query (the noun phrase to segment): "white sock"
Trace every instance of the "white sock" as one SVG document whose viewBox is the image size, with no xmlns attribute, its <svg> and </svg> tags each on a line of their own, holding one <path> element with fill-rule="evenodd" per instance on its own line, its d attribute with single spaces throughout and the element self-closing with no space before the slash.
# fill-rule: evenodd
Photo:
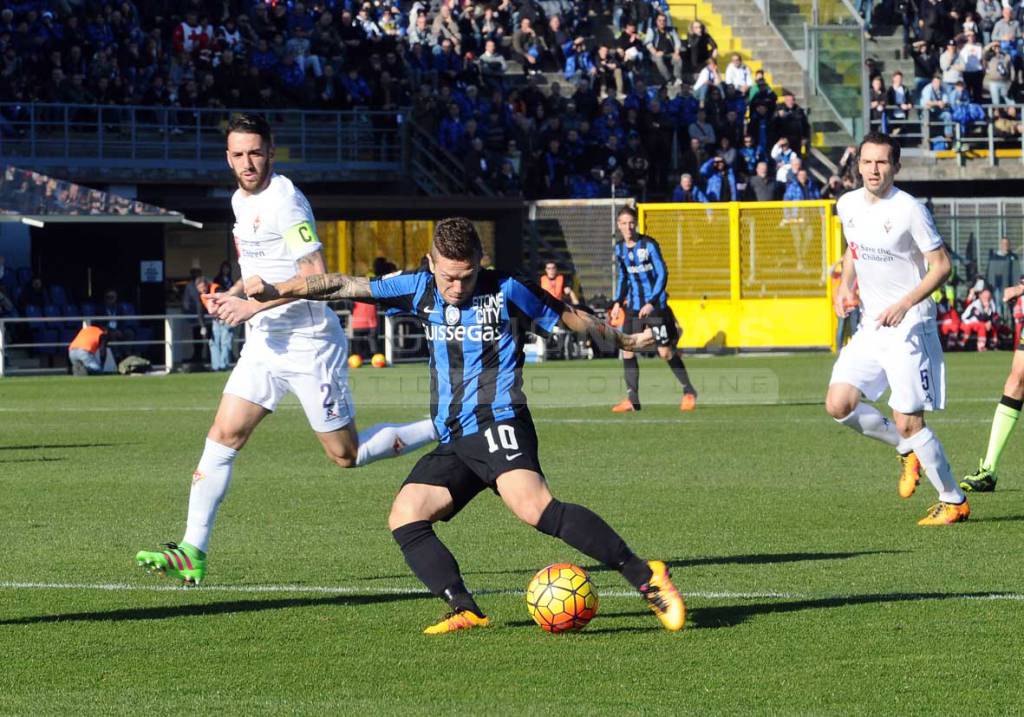
<svg viewBox="0 0 1024 717">
<path fill-rule="evenodd" d="M 835 419 L 839 423 L 845 425 L 868 437 L 878 440 L 894 447 L 900 443 L 900 436 L 893 422 L 884 416 L 875 408 L 869 404 L 859 403 L 851 413 L 842 419 Z"/>
<path fill-rule="evenodd" d="M 917 433 L 901 441 L 899 447 L 901 453 L 912 451 L 916 454 L 929 480 L 938 492 L 940 501 L 948 503 L 960 503 L 967 499 L 953 475 L 942 445 L 930 428 L 926 427 Z"/>
<path fill-rule="evenodd" d="M 403 446 L 401 453 L 406 453 L 438 439 L 432 420 L 425 419 L 417 422 L 406 424 L 377 424 L 359 434 L 359 444 L 356 466 L 366 465 L 382 458 L 396 457 L 395 443 L 400 441 Z"/>
<path fill-rule="evenodd" d="M 205 443 L 205 448 L 194 475 L 190 495 L 186 530 L 183 540 L 203 552 L 207 551 L 209 540 L 217 510 L 227 491 L 231 480 L 233 463 L 239 451 L 213 441 L 208 438 Z"/>
</svg>

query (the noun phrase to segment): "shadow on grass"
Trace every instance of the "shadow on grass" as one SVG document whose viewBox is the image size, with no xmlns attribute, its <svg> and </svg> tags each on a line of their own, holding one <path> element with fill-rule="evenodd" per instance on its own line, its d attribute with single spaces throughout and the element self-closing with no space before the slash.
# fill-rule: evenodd
<svg viewBox="0 0 1024 717">
<path fill-rule="evenodd" d="M 1010 516 L 1002 516 L 983 518 L 974 518 L 970 519 L 970 523 L 999 522 L 1019 522 L 1024 521 L 1024 515 L 1014 515 Z"/>
<path fill-rule="evenodd" d="M 0 451 L 11 450 L 28 450 L 51 449 L 80 448 L 89 448 L 112 447 L 122 445 L 131 445 L 120 443 L 68 443 L 64 444 L 40 444 L 18 445 L 0 446 Z"/>
<path fill-rule="evenodd" d="M 327 606 L 356 606 L 412 600 L 434 600 L 433 596 L 425 594 L 386 594 L 382 595 L 344 595 L 328 597 L 262 600 L 241 600 L 173 606 L 166 606 L 33 616 L 0 620 L 0 626 L 13 625 L 26 625 L 67 622 L 111 622 L 157 620 L 194 616 L 207 616 L 238 613 L 247 613 L 296 608 Z"/>
<path fill-rule="evenodd" d="M 779 553 L 668 559 L 664 562 L 671 568 L 685 568 L 712 565 L 754 565 L 850 559 L 858 557 L 902 554 L 910 551 L 898 550 L 872 550 L 866 551 L 824 553 L 820 552 Z M 529 575 L 536 571 L 536 567 L 499 570 L 462 571 L 464 576 L 503 575 Z M 399 575 L 369 576 L 359 578 L 365 580 L 390 580 L 408 577 L 408 573 Z M 592 573 L 611 572 L 614 569 L 601 565 L 583 565 L 584 569 Z"/>
<path fill-rule="evenodd" d="M 595 622 L 591 623 L 582 630 L 577 632 L 560 633 L 566 635 L 587 635 L 621 633 L 642 633 L 657 632 L 662 630 L 654 615 L 648 610 L 641 611 L 630 611 L 611 613 L 601 613 L 595 618 L 596 624 L 603 625 L 611 618 L 636 617 L 644 617 L 652 619 L 650 624 L 642 626 L 630 625 L 594 627 Z M 524 628 L 539 629 L 537 624 L 531 620 L 515 620 L 500 624 L 501 627 L 520 629 Z"/>
<path fill-rule="evenodd" d="M 734 627 L 741 624 L 751 617 L 762 615 L 781 614 L 858 605 L 943 600 L 957 600 L 967 598 L 985 598 L 995 595 L 1011 595 L 1009 593 L 976 592 L 978 593 L 898 593 L 855 595 L 839 597 L 771 602 L 715 607 L 697 608 L 687 612 L 687 629 L 706 629 Z"/>
</svg>

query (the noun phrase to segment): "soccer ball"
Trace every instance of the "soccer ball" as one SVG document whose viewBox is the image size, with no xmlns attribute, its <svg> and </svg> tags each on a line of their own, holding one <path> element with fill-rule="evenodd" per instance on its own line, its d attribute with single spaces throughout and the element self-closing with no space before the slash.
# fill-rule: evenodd
<svg viewBox="0 0 1024 717">
<path fill-rule="evenodd" d="M 556 633 L 583 629 L 596 614 L 598 607 L 598 597 L 596 589 L 588 574 L 580 567 L 566 563 L 557 563 L 544 568 L 535 575 L 528 585 L 526 599 L 529 614 L 538 625 L 546 631 Z"/>
<path fill-rule="evenodd" d="M 378 353 L 373 355 L 371 359 L 371 363 L 374 368 L 384 368 L 387 364 L 386 357 L 382 354 Z"/>
<path fill-rule="evenodd" d="M 348 364 L 351 369 L 357 369 L 361 367 L 363 363 L 363 360 L 361 356 L 357 354 L 351 354 L 348 359 Z"/>
</svg>

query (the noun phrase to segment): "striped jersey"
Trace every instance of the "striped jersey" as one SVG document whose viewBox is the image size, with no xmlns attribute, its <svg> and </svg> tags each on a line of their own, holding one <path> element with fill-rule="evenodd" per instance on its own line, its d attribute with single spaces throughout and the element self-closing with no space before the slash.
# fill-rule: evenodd
<svg viewBox="0 0 1024 717">
<path fill-rule="evenodd" d="M 639 311 L 647 302 L 658 308 L 662 308 L 667 305 L 668 296 L 666 290 L 668 274 L 658 243 L 651 237 L 640 234 L 632 247 L 628 246 L 625 241 L 618 242 L 614 249 L 617 268 L 615 300 L 633 312 Z"/>
<path fill-rule="evenodd" d="M 437 289 L 433 275 L 424 271 L 397 275 L 371 280 L 372 297 L 392 313 L 413 316 L 423 324 L 429 353 L 431 415 L 442 444 L 486 429 L 491 424 L 528 413 L 522 382 L 524 332 L 529 329 L 546 336 L 560 320 L 564 304 L 536 286 L 492 270 L 481 270 L 472 297 L 460 307 L 447 304 Z"/>
</svg>

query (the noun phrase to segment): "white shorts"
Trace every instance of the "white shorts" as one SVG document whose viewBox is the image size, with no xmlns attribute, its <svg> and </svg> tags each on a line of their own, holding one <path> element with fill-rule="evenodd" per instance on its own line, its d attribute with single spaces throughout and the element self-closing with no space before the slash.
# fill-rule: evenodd
<svg viewBox="0 0 1024 717">
<path fill-rule="evenodd" d="M 887 404 L 895 411 L 906 414 L 924 410 L 943 410 L 945 402 L 945 373 L 943 352 L 934 322 L 916 323 L 908 327 L 882 328 L 877 329 L 865 322 L 841 351 L 832 371 L 830 384 L 845 383 L 855 386 L 871 401 L 878 400 L 888 387 L 892 390 Z"/>
<path fill-rule="evenodd" d="M 329 339 L 250 331 L 238 361 L 225 386 L 223 393 L 234 395 L 273 411 L 289 391 L 297 396 L 314 431 L 321 433 L 336 431 L 352 422 L 355 412 L 347 382 L 347 341 L 341 331 Z"/>
</svg>

